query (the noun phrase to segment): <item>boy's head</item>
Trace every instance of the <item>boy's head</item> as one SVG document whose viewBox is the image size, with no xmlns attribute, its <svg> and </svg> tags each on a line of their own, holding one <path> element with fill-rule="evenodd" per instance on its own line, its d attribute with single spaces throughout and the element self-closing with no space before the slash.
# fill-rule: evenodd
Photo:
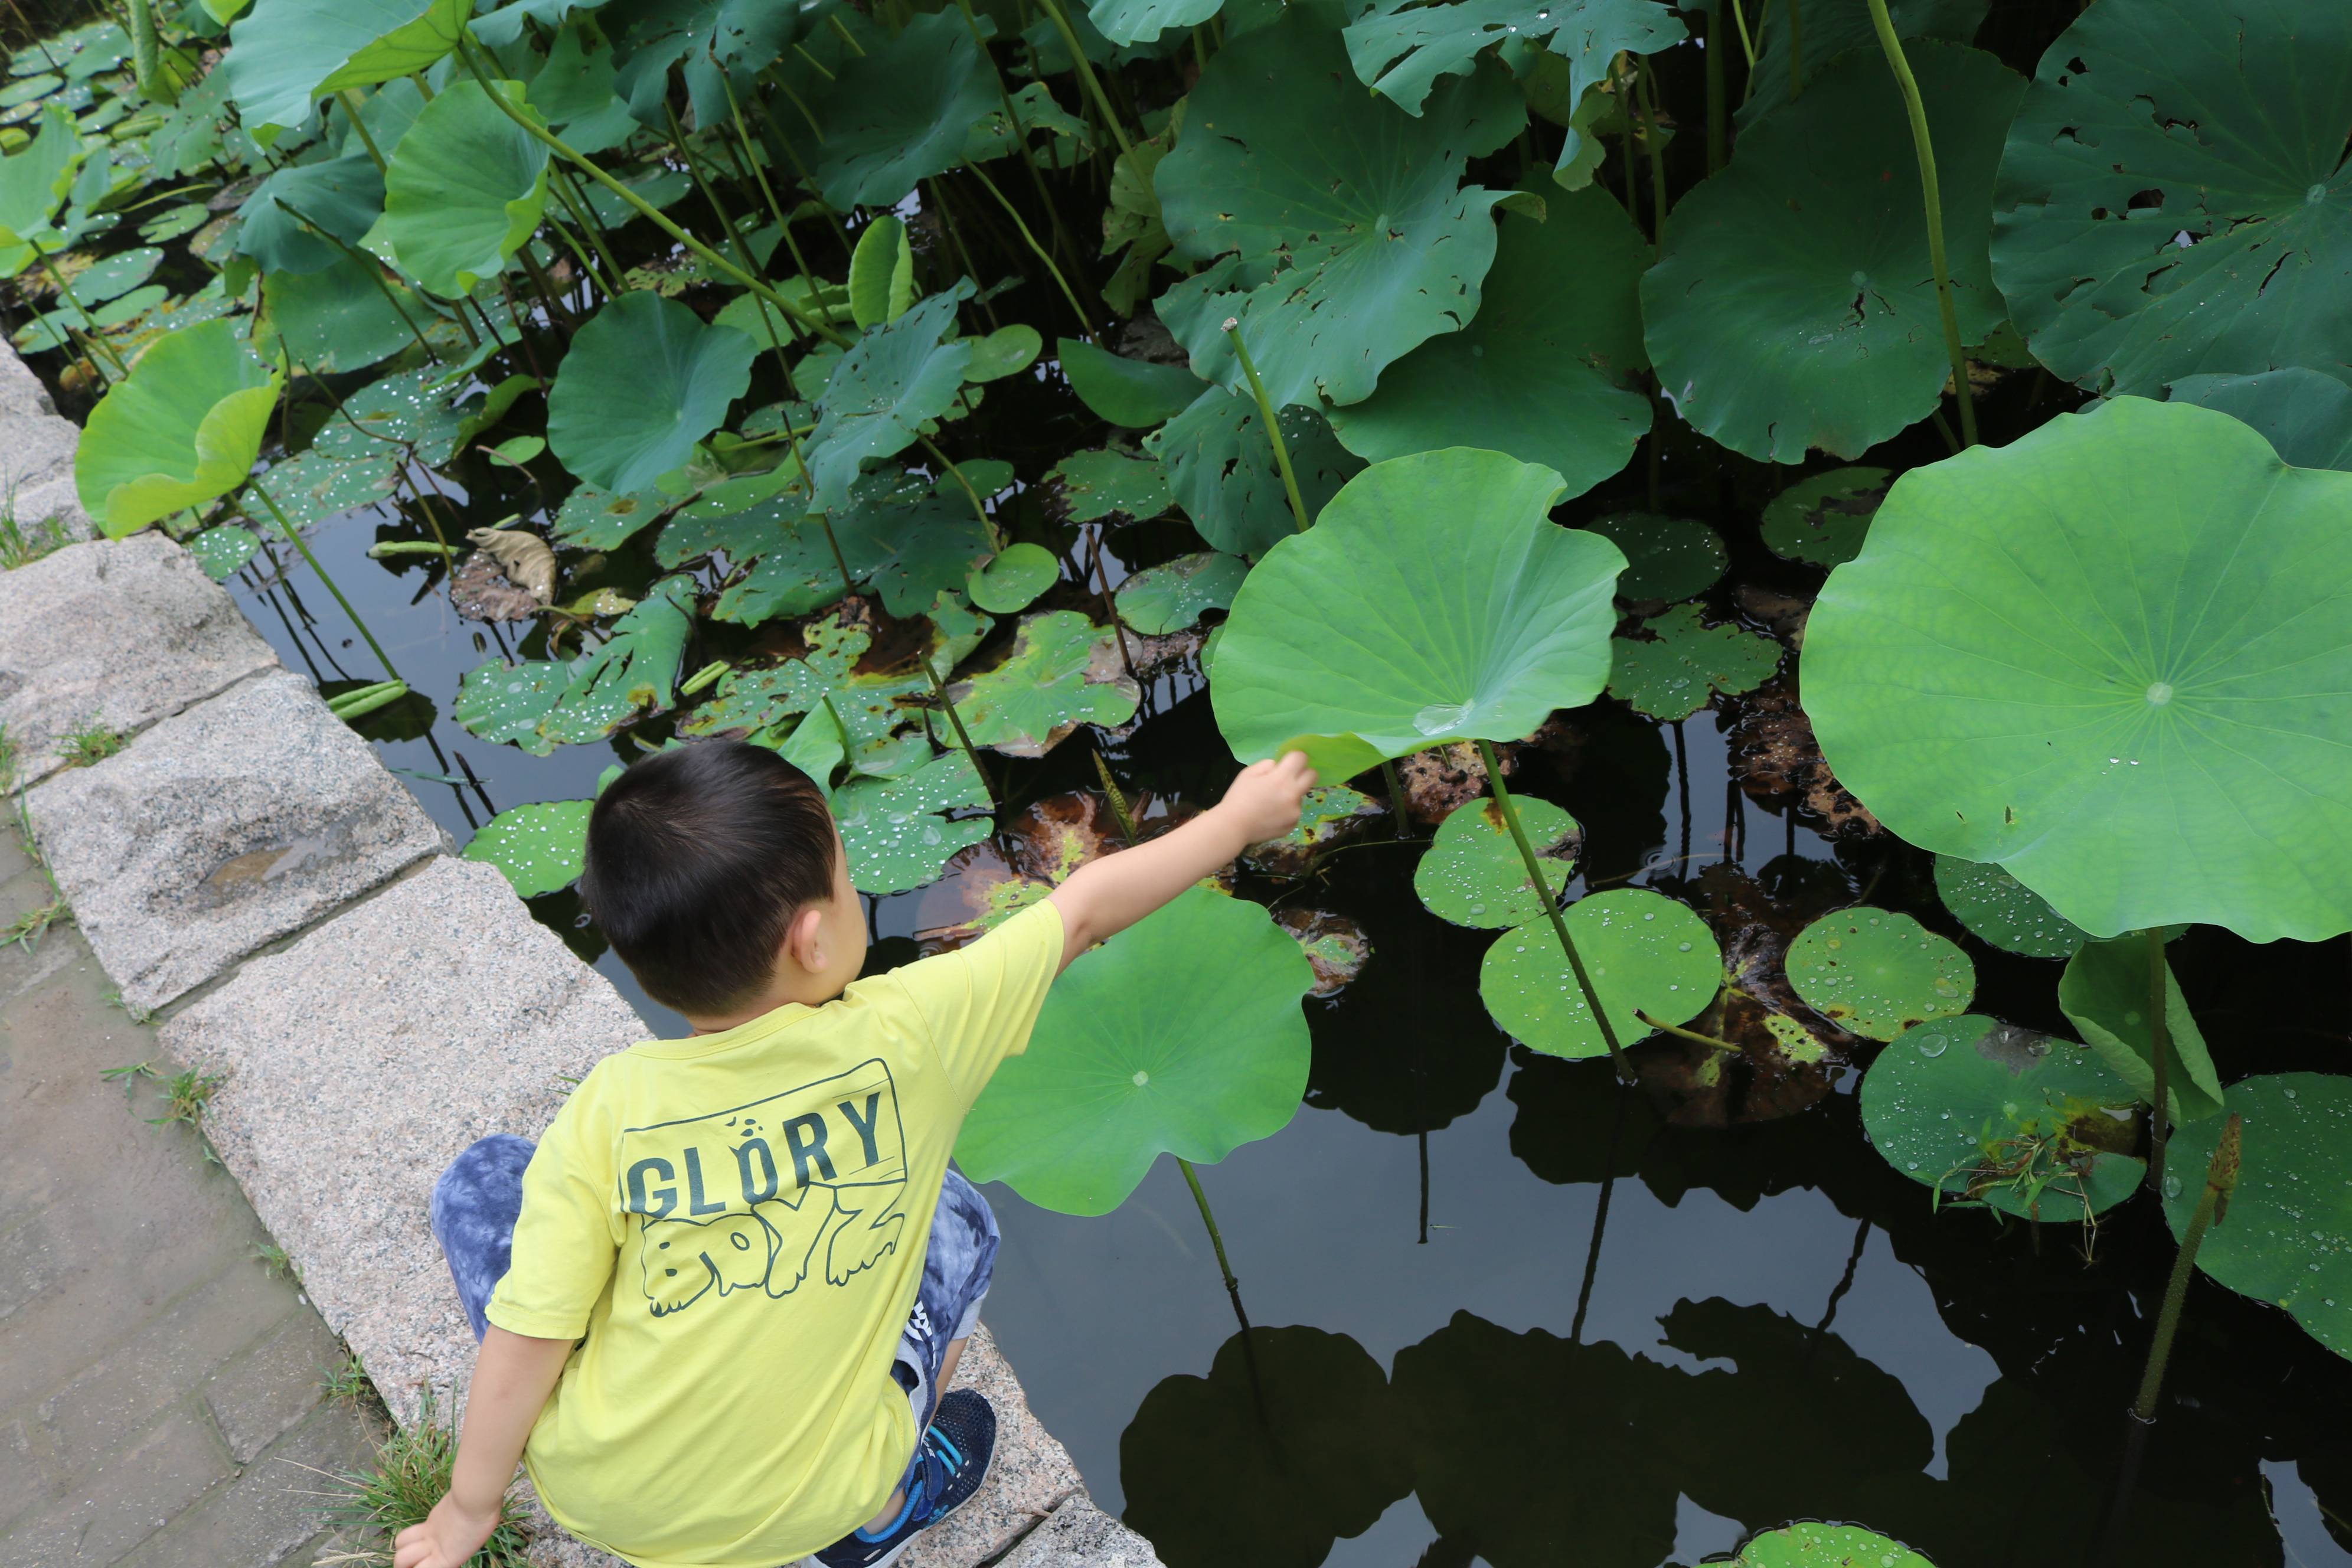
<svg viewBox="0 0 2352 1568">
<path fill-rule="evenodd" d="M 581 892 L 608 941 L 651 996 L 698 1023 L 723 1027 L 790 1002 L 819 1003 L 838 994 L 864 964 L 866 928 L 827 803 L 808 777 L 772 750 L 742 742 L 706 742 L 651 755 L 630 767 L 604 792 L 590 815 Z"/>
</svg>

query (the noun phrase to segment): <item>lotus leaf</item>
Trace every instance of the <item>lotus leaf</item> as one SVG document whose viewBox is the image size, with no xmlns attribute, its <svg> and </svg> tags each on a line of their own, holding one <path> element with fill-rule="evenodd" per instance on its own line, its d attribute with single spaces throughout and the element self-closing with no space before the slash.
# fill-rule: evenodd
<svg viewBox="0 0 2352 1568">
<path fill-rule="evenodd" d="M 2295 467 L 2352 470 L 2352 387 L 2336 376 L 2297 366 L 2242 375 L 2221 374 L 2186 376 L 2170 384 L 2171 400 L 2189 402 L 2231 415 L 2262 433 L 2284 461 Z"/>
<path fill-rule="evenodd" d="M 481 84 L 468 80 L 450 84 L 425 107 L 392 154 L 383 186 L 384 216 L 373 237 L 391 247 L 402 270 L 426 290 L 447 299 L 467 296 L 478 281 L 497 278 L 537 228 L 547 201 L 548 149 L 489 100 Z M 510 81 L 495 84 L 517 112 L 536 121 L 539 112 L 524 100 L 524 85 Z"/>
<path fill-rule="evenodd" d="M 1972 933 L 1995 947 L 2031 957 L 2070 958 L 2089 940 L 2087 934 L 2051 909 L 2047 902 L 1997 865 L 1975 863 L 1947 855 L 1937 855 L 1935 864 L 1935 882 L 1945 907 Z"/>
<path fill-rule="evenodd" d="M 385 199 L 385 177 L 364 154 L 280 168 L 269 175 L 239 207 L 235 250 L 252 258 L 267 274 L 314 273 L 342 260 L 345 253 L 333 240 L 357 245 L 382 216 Z"/>
<path fill-rule="evenodd" d="M 70 308 L 46 312 L 12 334 L 11 340 L 21 352 L 30 353 L 64 346 L 71 341 L 71 331 L 85 325 L 80 310 Z M 165 300 L 168 291 L 159 285 L 149 285 L 92 309 L 89 320 L 103 331 L 135 321 Z"/>
<path fill-rule="evenodd" d="M 902 779 L 854 779 L 833 794 L 834 813 L 848 858 L 852 881 L 861 891 L 877 895 L 908 890 L 937 879 L 948 857 L 991 836 L 992 822 L 985 814 L 989 795 L 970 762 L 961 752 L 937 757 Z M 955 821 L 940 814 L 964 810 L 977 815 Z"/>
<path fill-rule="evenodd" d="M 1135 574 L 1120 585 L 1116 597 L 1117 612 L 1129 626 L 1150 637 L 1179 632 L 1194 626 L 1206 610 L 1227 608 L 1249 572 L 1246 563 L 1234 557 L 1213 552 L 1193 553 Z"/>
<path fill-rule="evenodd" d="M 1013 322 L 972 342 L 972 356 L 964 373 L 966 382 L 977 384 L 998 380 L 1023 371 L 1034 363 L 1042 350 L 1042 337 L 1033 327 Z"/>
<path fill-rule="evenodd" d="M 2197 1257 L 2198 1268 L 2231 1289 L 2284 1307 L 2312 1336 L 2338 1355 L 2352 1359 L 2352 1077 L 2292 1071 L 2249 1078 L 2228 1087 L 2224 1108 L 2243 1117 L 2241 1173 L 2225 1218 L 2209 1229 Z M 2197 1204 L 2224 1120 L 2217 1117 L 2179 1129 L 2168 1145 L 2164 1190 L 2166 1215 L 2176 1235 L 2182 1233 Z"/>
<path fill-rule="evenodd" d="M 1032 156 L 1047 167 L 1070 169 L 1093 151 L 1098 141 L 1087 122 L 1062 109 L 1046 83 L 1034 80 L 1014 90 L 982 115 L 968 133 L 962 152 L 962 161 L 971 164 L 1013 154 L 1022 142 L 1033 148 Z M 1043 147 L 1036 143 L 1040 132 L 1048 139 Z M 1012 112 L 1009 118 L 1004 110 L 1008 100 Z"/>
<path fill-rule="evenodd" d="M 1927 1557 L 1898 1541 L 1858 1526 L 1801 1521 L 1758 1534 L 1748 1541 L 1730 1568 L 1936 1568 Z M 1811 23 L 1809 12 L 1806 25 L 1810 32 Z"/>
<path fill-rule="evenodd" d="M 84 153 L 71 117 L 58 106 L 45 110 L 41 132 L 27 147 L 0 159 L 0 242 L 14 247 L 46 226 L 64 199 Z"/>
<path fill-rule="evenodd" d="M 259 542 L 253 532 L 242 527 L 222 526 L 205 530 L 187 542 L 188 551 L 215 581 L 225 581 L 243 567 L 258 550 Z"/>
<path fill-rule="evenodd" d="M 683 171 L 659 166 L 643 174 L 622 182 L 632 193 L 657 210 L 668 208 L 693 189 L 692 178 Z M 589 184 L 584 191 L 593 216 L 606 228 L 620 228 L 640 216 L 633 206 L 600 184 Z"/>
<path fill-rule="evenodd" d="M 1944 937 L 1927 931 L 1908 914 L 1859 906 L 1825 916 L 1806 926 L 1790 944 L 1785 960 L 1787 974 L 1798 995 L 1820 1015 L 1865 1037 L 1887 1040 L 1924 1023 L 1964 1014 L 1975 992 L 1975 967 L 1965 952 Z"/>
<path fill-rule="evenodd" d="M 1746 132 L 1733 163 L 1686 194 L 1675 207 L 1662 258 L 1641 283 L 1649 354 L 1677 412 L 1700 431 L 1748 458 L 1796 464 L 1816 446 L 1849 458 L 1936 411 L 1950 371 L 1928 258 L 1924 208 L 1903 99 L 1883 56 L 1857 49 L 1810 77 L 1803 97 Z M 1990 54 L 1922 39 L 1907 47 L 1932 132 L 1951 281 L 1963 342 L 1981 341 L 2005 316 L 1987 260 L 1987 208 L 2002 136 L 2025 84 Z"/>
<path fill-rule="evenodd" d="M 1645 365 L 1638 298 L 1639 278 L 1653 258 L 1652 249 L 1609 193 L 1595 185 L 1575 194 L 1551 193 L 1547 218 L 1506 213 L 1475 318 L 1464 330 L 1433 338 L 1382 374 L 1379 388 L 1368 400 L 1330 411 L 1334 431 L 1348 448 L 1373 461 L 1451 445 L 1488 447 L 1559 472 L 1570 495 L 1580 494 L 1621 469 L 1652 421 L 1650 400 L 1627 384 Z"/>
<path fill-rule="evenodd" d="M 1654 635 L 1649 641 L 1622 637 L 1612 638 L 1609 691 L 1651 717 L 1672 721 L 1685 719 L 1706 705 L 1715 691 L 1736 694 L 1755 689 L 1776 671 L 1782 650 L 1777 642 L 1732 626 L 1705 626 L 1698 605 L 1676 605 L 1643 626 Z"/>
<path fill-rule="evenodd" d="M 1433 336 L 1457 330 L 1476 313 L 1496 237 L 1490 209 L 1506 193 L 1458 184 L 1468 157 L 1492 152 L 1524 125 L 1525 110 L 1498 68 L 1449 81 L 1433 91 L 1420 120 L 1359 90 L 1339 39 L 1296 8 L 1272 26 L 1231 40 L 1213 58 L 1189 100 L 1185 132 L 1152 176 L 1166 228 L 1181 258 L 1196 263 L 1231 256 L 1162 294 L 1156 310 L 1190 353 L 1192 371 L 1241 396 L 1250 393 L 1223 324 L 1235 318 L 1273 405 L 1354 402 L 1370 395 L 1382 369 Z"/>
<path fill-rule="evenodd" d="M 139 235 L 142 240 L 158 245 L 187 235 L 201 227 L 214 216 L 210 209 L 201 203 L 192 203 L 171 207 L 140 225 Z"/>
<path fill-rule="evenodd" d="M 643 714 L 667 710 L 673 699 L 673 686 L 691 628 L 695 592 L 692 578 L 671 577 L 656 584 L 642 602 L 614 623 L 605 642 L 571 665 L 563 689 L 538 729 L 544 739 L 558 743 L 576 743 L 602 739 Z"/>
<path fill-rule="evenodd" d="M 2352 727 L 2352 558 L 2340 547 L 2352 477 L 2284 467 L 2258 435 L 2231 417 L 2190 405 L 2118 398 L 2088 416 L 2063 415 L 2000 449 L 1982 448 L 1906 475 L 1890 492 L 1860 557 L 1833 572 L 1809 620 L 1802 670 L 1806 706 L 1836 777 L 1899 836 L 1932 851 L 2000 863 L 2069 920 L 2097 937 L 2177 921 L 2213 921 L 2259 942 L 2284 935 L 2315 940 L 2352 928 L 2352 805 L 2340 787 L 2343 737 Z"/>
<path fill-rule="evenodd" d="M 616 6 L 599 19 L 614 37 L 621 67 L 614 85 L 640 121 L 655 127 L 664 123 L 662 106 L 672 66 L 681 67 L 694 122 L 706 127 L 722 122 L 730 113 L 729 88 L 746 98 L 754 90 L 755 75 L 797 37 L 814 9 L 767 0 L 656 0 L 652 3 Z"/>
<path fill-rule="evenodd" d="M 2138 1137 L 2134 1090 L 2089 1047 L 2011 1026 L 1979 1014 L 1924 1022 L 1897 1036 L 1865 1073 L 1859 1098 L 1871 1144 L 1890 1164 L 1939 1193 L 1939 1202 L 1976 1202 L 2020 1217 L 2065 1224 L 2129 1198 L 2144 1177 L 2145 1163 L 2131 1152 Z"/>
<path fill-rule="evenodd" d="M 881 325 L 904 313 L 917 296 L 911 246 L 906 223 L 887 212 L 875 217 L 859 235 L 851 259 L 847 285 L 853 321 L 860 330 Z"/>
<path fill-rule="evenodd" d="M 1160 515 L 1173 502 L 1164 470 L 1158 459 L 1111 450 L 1076 452 L 1063 459 L 1053 472 L 1060 478 L 1070 520 L 1084 522 L 1120 513 L 1141 521 Z"/>
<path fill-rule="evenodd" d="M 312 450 L 340 462 L 374 458 L 387 451 L 386 441 L 408 445 L 418 462 L 429 468 L 447 462 L 458 446 L 464 420 L 454 405 L 453 393 L 436 386 L 444 374 L 441 367 L 431 366 L 384 377 L 345 398 L 342 407 L 313 437 Z"/>
<path fill-rule="evenodd" d="M 1630 563 L 1618 583 L 1618 595 L 1630 601 L 1683 600 L 1704 592 L 1720 579 L 1729 563 L 1728 552 L 1718 533 L 1704 522 L 1637 511 L 1608 512 L 1583 526 L 1618 544 Z"/>
<path fill-rule="evenodd" d="M 955 1153 L 974 1180 L 1003 1180 L 1031 1202 L 1064 1214 L 1110 1213 L 1133 1191 L 1161 1151 L 1202 1164 L 1223 1160 L 1234 1147 L 1280 1131 L 1297 1111 L 1307 1085 L 1311 1042 L 1300 1003 L 1313 978 L 1300 948 L 1256 905 L 1196 887 L 1100 947 L 1077 957 L 1047 996 L 1026 1051 L 1002 1065 L 964 1122 Z M 1175 972 L 1218 976 L 1178 1006 L 1169 1006 L 1163 981 Z"/>
<path fill-rule="evenodd" d="M 1013 756 L 1040 757 L 1084 723 L 1115 727 L 1133 717 L 1141 695 L 1134 680 L 1124 672 L 1115 632 L 1094 626 L 1083 612 L 1060 609 L 1024 618 L 1018 626 L 1013 646 L 1002 665 L 948 689 L 971 742 Z"/>
<path fill-rule="evenodd" d="M 1811 0 L 1801 6 L 1802 71 L 1808 89 L 1822 66 L 1850 49 L 1880 50 L 1867 0 Z M 1790 101 L 1789 57 L 1790 32 L 1786 7 L 1769 5 L 1754 13 L 1756 62 L 1735 122 L 1743 132 L 1760 116 Z M 1971 41 L 1989 10 L 1989 0 L 1889 0 L 1887 10 L 1898 38 L 1932 37 L 1965 45 Z"/>
<path fill-rule="evenodd" d="M 117 252 L 90 265 L 68 281 L 67 291 L 74 300 L 91 306 L 113 300 L 146 282 L 163 258 L 163 250 L 153 247 L 142 247 Z"/>
<path fill-rule="evenodd" d="M 1264 432 L 1257 405 L 1252 397 L 1212 388 L 1143 443 L 1164 464 L 1169 489 L 1206 542 L 1229 554 L 1258 554 L 1297 530 L 1271 446 Z M 1361 463 L 1338 443 L 1324 416 L 1312 409 L 1297 405 L 1281 409 L 1277 416 L 1308 518 L 1315 518 Z"/>
<path fill-rule="evenodd" d="M 1202 382 L 1186 368 L 1123 358 L 1081 340 L 1064 338 L 1056 340 L 1056 360 L 1073 390 L 1090 410 L 1112 424 L 1138 429 L 1153 427 L 1185 410 L 1202 395 Z"/>
<path fill-rule="evenodd" d="M 1305 1326 L 1248 1329 L 1220 1346 L 1206 1379 L 1180 1374 L 1164 1378 L 1146 1394 L 1119 1440 L 1120 1468 L 1130 1487 L 1124 1520 L 1149 1537 L 1156 1552 L 1173 1564 L 1318 1564 L 1339 1539 L 1360 1536 L 1413 1487 L 1413 1470 L 1405 1423 L 1380 1363 L 1350 1337 Z"/>
<path fill-rule="evenodd" d="M 1548 900 L 1536 890 L 1498 805 L 1492 796 L 1470 799 L 1447 815 L 1412 872 L 1414 890 L 1429 911 L 1456 925 L 1496 930 L 1542 921 Z M 1523 827 L 1543 865 L 1549 902 L 1554 907 L 1574 876 L 1575 859 L 1582 839 L 1581 828 L 1567 812 L 1539 797 L 1518 795 L 1514 801 Z"/>
<path fill-rule="evenodd" d="M 1550 524 L 1546 511 L 1560 488 L 1556 474 L 1496 453 L 1457 448 L 1393 459 L 1366 470 L 1335 497 L 1314 529 L 1278 542 L 1243 584 L 1224 629 L 1212 695 L 1218 722 L 1235 755 L 1247 762 L 1272 755 L 1295 734 L 1353 735 L 1381 755 L 1395 756 L 1462 739 L 1515 740 L 1532 732 L 1556 709 L 1587 703 L 1606 682 L 1612 588 L 1624 557 L 1608 540 Z"/>
<path fill-rule="evenodd" d="M 1095 28 L 1109 42 L 1122 46 L 1150 45 L 1169 29 L 1186 28 L 1209 21 L 1223 7 L 1224 0 L 1090 0 L 1086 13 Z"/>
<path fill-rule="evenodd" d="M 373 262 L 338 256 L 329 268 L 313 273 L 271 272 L 262 279 L 266 313 L 292 361 L 312 374 L 345 373 L 373 366 L 415 342 L 410 323 L 430 313 L 403 284 L 386 279 L 382 288 L 368 273 Z"/>
<path fill-rule="evenodd" d="M 613 550 L 654 522 L 667 517 L 677 502 L 656 490 L 647 489 L 617 494 L 583 484 L 565 500 L 550 531 L 555 542 L 590 550 Z"/>
<path fill-rule="evenodd" d="M 272 467 L 260 482 L 269 498 L 298 529 L 305 529 L 352 510 L 389 500 L 394 490 L 400 465 L 397 448 L 383 447 L 341 461 L 323 456 L 314 449 Z M 266 524 L 265 532 L 278 532 L 274 515 L 264 510 L 255 520 Z"/>
<path fill-rule="evenodd" d="M 554 743 L 540 734 L 540 725 L 562 693 L 568 679 L 567 666 L 558 661 L 531 660 L 514 665 L 497 661 L 478 667 L 464 676 L 451 714 L 468 733 L 493 743 L 513 743 L 532 755 L 551 755 Z"/>
<path fill-rule="evenodd" d="M 242 487 L 257 458 L 279 392 L 282 378 L 253 358 L 227 321 L 214 321 L 161 339 L 132 363 L 130 376 L 115 384 L 92 411 L 75 458 L 75 479 L 82 506 L 110 537 L 122 537 L 179 510 L 201 505 Z"/>
<path fill-rule="evenodd" d="M 507 878 L 520 897 L 530 898 L 560 890 L 574 882 L 583 870 L 587 821 L 595 803 L 590 799 L 529 804 L 499 813 L 478 831 L 463 851 L 463 858 L 495 865 Z"/>
<path fill-rule="evenodd" d="M 870 634 L 863 627 L 846 624 L 837 614 L 804 626 L 805 654 L 766 668 L 733 670 L 722 678 L 711 697 L 677 726 L 681 735 L 709 735 L 739 729 L 757 734 L 823 709 L 827 694 L 840 686 L 870 645 Z"/>
<path fill-rule="evenodd" d="M 1685 905 L 1648 889 L 1633 888 L 1591 894 L 1570 906 L 1563 917 L 1620 1044 L 1632 1044 L 1653 1031 L 1636 1014 L 1645 1013 L 1662 1024 L 1679 1026 L 1711 1005 L 1723 981 L 1721 952 L 1703 920 Z M 1540 918 L 1501 934 L 1489 948 L 1480 969 L 1479 993 L 1496 1026 L 1534 1050 L 1568 1058 L 1607 1055 L 1607 1043 L 1595 1025 L 1580 987 L 1547 919 Z"/>
<path fill-rule="evenodd" d="M 1059 580 L 1062 566 L 1053 553 L 1038 544 L 1024 542 L 1013 543 L 970 574 L 965 585 L 968 595 L 979 608 L 997 615 L 1013 614 L 1024 609 Z"/>
<path fill-rule="evenodd" d="M 2352 11 L 2324 0 L 2262 0 L 2221 9 L 2193 0 L 2130 0 L 2086 13 L 2048 47 L 2010 132 L 1994 211 L 1995 274 L 2036 357 L 2054 374 L 2102 391 L 2152 395 L 2166 383 L 2198 373 L 2257 372 L 2295 363 L 2335 373 L 2352 359 L 2352 324 L 2337 306 L 2352 284 L 2352 170 L 2342 158 L 2352 119 L 2352 91 L 2335 67 L 2352 47 Z"/>
<path fill-rule="evenodd" d="M 732 401 L 747 390 L 756 350 L 751 340 L 730 328 L 705 325 L 688 307 L 637 290 L 610 300 L 573 337 L 549 396 L 547 437 L 557 458 L 576 476 L 608 491 L 622 492 L 648 488 L 656 477 L 683 464 L 698 441 L 719 426 Z"/>
<path fill-rule="evenodd" d="M 828 204 L 842 211 L 862 204 L 887 207 L 907 195 L 919 181 L 947 172 L 962 161 L 965 142 L 973 126 L 999 104 L 989 65 L 961 15 L 951 9 L 918 16 L 887 42 L 847 60 L 811 100 L 811 111 L 824 129 L 813 170 L 816 186 Z"/>
<path fill-rule="evenodd" d="M 310 116 L 313 100 L 348 88 L 365 86 L 423 71 L 450 52 L 472 11 L 471 0 L 261 0 L 254 10 L 236 22 L 224 63 L 243 123 L 249 129 L 299 126 Z"/>
<path fill-rule="evenodd" d="M 529 101 L 576 152 L 593 153 L 622 145 L 638 128 L 626 101 L 618 95 L 613 55 L 609 45 L 582 28 L 566 28 L 555 34 L 545 62 L 529 82 Z M 478 37 L 484 36 L 486 16 L 474 25 Z M 392 149 L 379 132 L 378 142 L 389 156 Z"/>
<path fill-rule="evenodd" d="M 944 415 L 956 400 L 972 352 L 969 342 L 941 342 L 942 334 L 954 325 L 957 306 L 970 290 L 965 286 L 931 296 L 897 320 L 863 334 L 840 362 L 824 388 L 817 427 L 804 449 L 820 508 L 830 512 L 845 504 L 863 462 L 890 457 L 912 445 L 921 426 Z"/>
<path fill-rule="evenodd" d="M 1765 544 L 1780 556 L 1834 568 L 1860 553 L 1873 517 L 1885 498 L 1891 478 L 1887 469 L 1865 467 L 1835 468 L 1801 479 L 1765 506 L 1760 531 Z"/>
<path fill-rule="evenodd" d="M 2147 938 L 2137 936 L 2108 942 L 2088 941 L 2070 960 L 2058 985 L 2058 1004 L 2086 1041 L 2143 1100 L 2154 1102 L 2154 1032 L 2150 1026 L 2151 966 Z M 2221 1108 L 2223 1093 L 2212 1058 L 2168 962 L 2163 973 L 2168 1044 L 2167 1087 L 2172 1120 L 2185 1121 L 2210 1116 Z"/>
</svg>

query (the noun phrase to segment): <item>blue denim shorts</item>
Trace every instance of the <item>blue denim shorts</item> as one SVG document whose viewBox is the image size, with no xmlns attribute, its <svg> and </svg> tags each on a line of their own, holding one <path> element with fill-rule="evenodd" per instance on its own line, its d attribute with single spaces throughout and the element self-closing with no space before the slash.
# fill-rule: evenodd
<svg viewBox="0 0 2352 1568">
<path fill-rule="evenodd" d="M 947 1172 L 931 1223 L 918 1299 L 902 1332 L 891 1373 L 908 1396 L 919 1434 L 929 1426 L 941 1394 L 937 1382 L 949 1345 L 971 1334 L 990 1285 L 1000 1240 L 997 1223 L 983 1196 L 952 1168 Z M 486 1307 L 510 1264 L 512 1235 L 521 1206 L 523 1173 L 536 1146 L 531 1141 L 511 1134 L 495 1134 L 464 1150 L 438 1179 L 431 1199 L 430 1220 L 478 1342 L 486 1334 Z M 905 1479 L 910 1479 L 921 1450 L 918 1443 Z"/>
</svg>

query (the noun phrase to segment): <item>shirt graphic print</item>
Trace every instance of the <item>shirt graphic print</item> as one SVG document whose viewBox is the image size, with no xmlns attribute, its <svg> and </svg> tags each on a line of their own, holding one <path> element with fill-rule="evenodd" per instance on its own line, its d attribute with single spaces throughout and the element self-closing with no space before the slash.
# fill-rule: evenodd
<svg viewBox="0 0 2352 1568">
<path fill-rule="evenodd" d="M 688 1119 L 623 1129 L 620 1144 L 621 1206 L 641 1226 L 639 1271 L 644 1306 L 656 1318 L 726 1309 L 728 1301 L 763 1302 L 787 1298 L 814 1280 L 838 1287 L 897 1249 L 906 1232 L 907 1152 L 896 1087 L 887 1063 L 873 1058 L 847 1071 L 752 1102 Z"/>
</svg>

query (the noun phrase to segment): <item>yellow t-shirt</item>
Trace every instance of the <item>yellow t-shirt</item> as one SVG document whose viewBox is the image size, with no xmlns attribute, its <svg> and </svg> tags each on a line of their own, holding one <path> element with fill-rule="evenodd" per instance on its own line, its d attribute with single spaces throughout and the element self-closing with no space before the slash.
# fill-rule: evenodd
<svg viewBox="0 0 2352 1568">
<path fill-rule="evenodd" d="M 793 1004 L 719 1035 L 641 1044 L 600 1062 L 562 1109 L 527 1168 L 510 1266 L 487 1310 L 493 1324 L 536 1338 L 582 1339 L 527 1444 L 528 1470 L 554 1518 L 576 1534 L 645 1568 L 774 1568 L 836 1541 L 877 1513 L 897 1483 L 918 1439 L 907 1399 L 888 1370 L 920 1282 L 929 1227 L 960 1123 L 1002 1059 L 1023 1049 L 1062 957 L 1060 914 L 1041 902 L 968 947 L 852 984 L 841 998 L 815 1008 Z"/>
</svg>

